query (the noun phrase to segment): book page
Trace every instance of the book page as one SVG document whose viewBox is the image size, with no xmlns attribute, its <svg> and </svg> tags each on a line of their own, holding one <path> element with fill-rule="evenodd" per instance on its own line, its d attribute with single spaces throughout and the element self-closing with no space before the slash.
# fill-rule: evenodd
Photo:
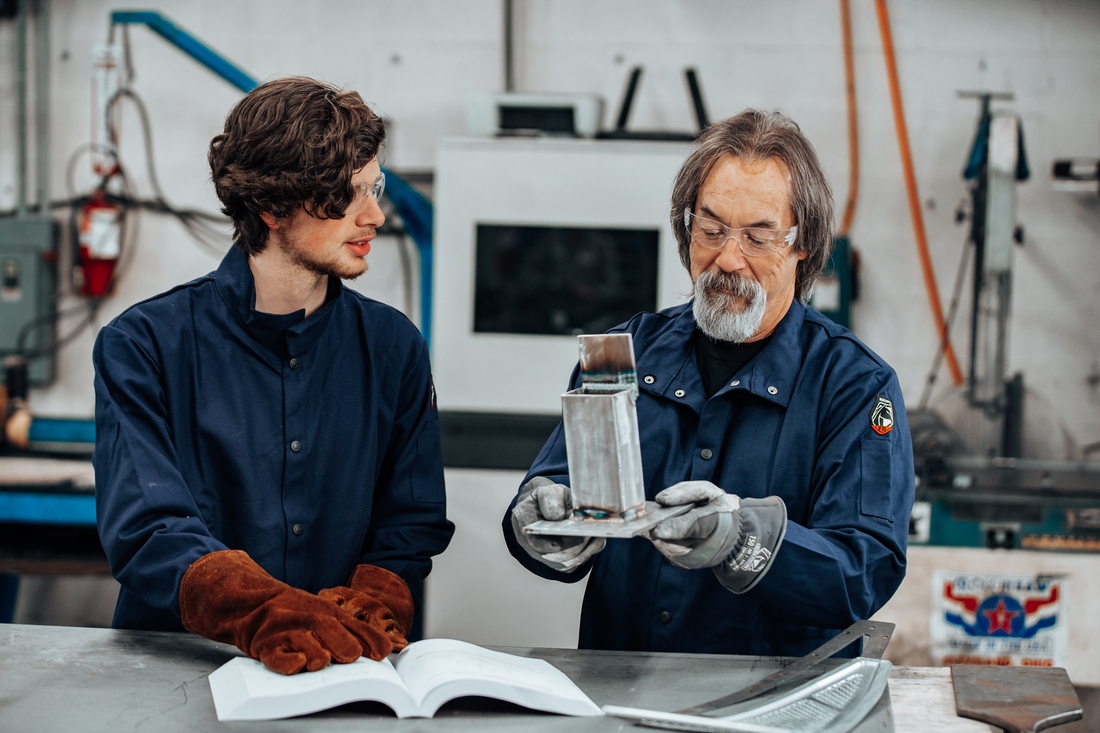
<svg viewBox="0 0 1100 733">
<path fill-rule="evenodd" d="M 209 680 L 218 720 L 261 720 L 291 717 L 319 711 L 356 701 L 377 701 L 390 707 L 400 717 L 417 716 L 417 708 L 389 659 L 378 662 L 362 658 L 351 664 L 331 664 L 318 671 L 286 676 L 268 670 L 260 661 L 238 656 L 210 674 Z"/>
<path fill-rule="evenodd" d="M 459 697 L 475 695 L 499 699 L 537 710 L 577 716 L 600 716 L 602 712 L 567 676 L 544 660 L 526 658 L 493 651 L 460 641 L 444 639 L 431 639 L 413 643 L 397 657 L 396 668 L 422 715 L 430 718 L 445 702 Z"/>
</svg>

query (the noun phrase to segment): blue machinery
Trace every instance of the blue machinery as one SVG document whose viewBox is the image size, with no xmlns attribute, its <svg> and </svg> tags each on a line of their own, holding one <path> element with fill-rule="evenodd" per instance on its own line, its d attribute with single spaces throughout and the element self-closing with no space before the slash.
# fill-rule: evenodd
<svg viewBox="0 0 1100 733">
<path fill-rule="evenodd" d="M 387 181 L 386 193 L 405 224 L 405 230 L 419 248 L 421 267 L 421 332 L 430 346 L 431 341 L 431 305 L 433 208 L 431 202 L 412 188 L 407 182 L 388 169 L 383 168 Z M 111 25 L 144 24 L 163 38 L 235 87 L 246 93 L 255 88 L 259 83 L 238 67 L 157 12 L 124 10 L 112 12 Z"/>
</svg>

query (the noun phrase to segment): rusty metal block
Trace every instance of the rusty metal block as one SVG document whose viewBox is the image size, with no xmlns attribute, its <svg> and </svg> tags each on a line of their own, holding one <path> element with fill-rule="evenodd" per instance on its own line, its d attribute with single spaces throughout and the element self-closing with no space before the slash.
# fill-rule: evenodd
<svg viewBox="0 0 1100 733">
<path fill-rule="evenodd" d="M 952 665 L 951 670 L 956 702 L 956 711 L 959 716 L 978 720 L 998 726 L 1008 733 L 1033 733 L 1083 718 L 1083 712 L 1079 699 L 1065 669 L 1053 668 L 972 665 Z"/>
</svg>

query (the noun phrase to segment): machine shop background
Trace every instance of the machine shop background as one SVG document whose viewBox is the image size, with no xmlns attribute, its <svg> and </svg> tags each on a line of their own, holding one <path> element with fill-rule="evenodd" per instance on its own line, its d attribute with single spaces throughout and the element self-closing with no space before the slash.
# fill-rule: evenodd
<svg viewBox="0 0 1100 733">
<path fill-rule="evenodd" d="M 457 0 L 284 2 L 155 0 L 146 4 L 261 81 L 287 74 L 309 75 L 358 91 L 388 123 L 384 164 L 432 201 L 435 212 L 432 280 L 426 280 L 420 251 L 392 210 L 393 230 L 375 241 L 366 274 L 350 286 L 400 309 L 421 326 L 431 314 L 433 359 L 441 414 L 461 416 L 443 424 L 449 512 L 458 532 L 429 578 L 423 633 L 492 645 L 575 646 L 583 583 L 564 586 L 530 576 L 506 553 L 499 522 L 577 359 L 572 335 L 484 336 L 469 331 L 475 284 L 472 229 L 477 220 L 516 225 L 550 217 L 554 225 L 597 225 L 601 206 L 614 226 L 638 223 L 661 231 L 657 307 L 683 302 L 690 281 L 668 255 L 667 200 L 673 174 L 689 143 L 670 139 L 631 142 L 654 175 L 624 176 L 590 196 L 572 161 L 594 151 L 592 140 L 473 135 L 466 108 L 474 92 L 602 97 L 601 130 L 613 130 L 631 71 L 641 66 L 627 129 L 691 134 L 699 126 L 683 71 L 694 69 L 710 121 L 753 107 L 782 110 L 798 122 L 818 151 L 834 190 L 838 225 L 853 194 L 858 193 L 847 241 L 857 256 L 838 264 L 851 330 L 897 370 L 910 412 L 924 406 L 932 417 L 933 469 L 921 476 L 905 584 L 877 617 L 899 624 L 887 657 L 899 664 L 928 665 L 936 572 L 995 573 L 1067 578 L 1063 612 L 1071 636 L 1065 665 L 1075 683 L 1100 685 L 1100 572 L 1100 289 L 1100 208 L 1095 169 L 1100 143 L 1100 4 L 1086 0 L 919 0 L 889 3 L 889 17 L 919 208 L 941 307 L 952 318 L 950 338 L 964 381 L 958 385 L 937 353 L 941 342 L 922 272 L 875 1 L 850 0 L 858 136 L 858 192 L 853 191 L 841 11 L 835 0 L 753 2 L 706 0 Z M 95 188 L 88 145 L 93 135 L 93 53 L 108 40 L 111 13 L 126 7 L 98 0 L 27 0 L 28 75 L 25 140 L 19 138 L 17 2 L 0 2 L 0 220 L 42 217 L 42 187 L 55 225 L 57 336 L 64 342 L 29 388 L 28 407 L 35 417 L 89 419 L 93 413 L 91 349 L 98 328 L 132 304 L 215 269 L 230 241 L 223 223 L 197 241 L 172 214 L 143 209 L 128 212 L 118 282 L 92 306 L 71 274 L 78 267 L 67 202 Z M 207 146 L 242 93 L 142 25 L 128 27 L 131 88 L 148 112 L 148 139 L 137 102 L 119 100 L 119 151 L 134 198 L 155 199 L 154 179 L 175 211 L 218 212 L 206 161 Z M 1014 455 L 1004 455 L 1004 415 L 968 402 L 973 279 L 971 181 L 963 178 L 981 120 L 981 98 L 959 92 L 995 93 L 990 109 L 1017 119 L 1031 176 L 1012 185 L 1018 241 L 1012 245 L 1011 302 L 1005 312 L 1005 379 L 1021 374 Z M 14 622 L 108 626 L 118 586 L 108 576 L 22 574 L 12 615 Z M 957 501 L 957 494 L 990 478 L 1012 484 L 1012 501 Z M 0 346 L 10 351 L 20 328 L 0 303 Z M 501 149 L 556 161 L 547 167 L 496 161 Z M 491 426 L 508 419 L 528 441 L 504 443 Z M 581 212 L 571 208 L 582 192 L 595 205 Z"/>
</svg>

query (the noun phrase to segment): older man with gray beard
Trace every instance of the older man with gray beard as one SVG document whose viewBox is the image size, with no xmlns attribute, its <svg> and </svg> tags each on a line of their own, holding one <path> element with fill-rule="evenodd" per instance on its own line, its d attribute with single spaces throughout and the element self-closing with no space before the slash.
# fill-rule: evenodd
<svg viewBox="0 0 1100 733">
<path fill-rule="evenodd" d="M 893 370 L 851 334 L 805 304 L 832 248 L 832 195 L 814 151 L 795 123 L 781 114 L 749 110 L 708 128 L 676 177 L 670 216 L 682 259 L 694 282 L 692 302 L 654 314 L 640 314 L 612 331 L 632 333 L 640 391 L 637 404 L 646 497 L 667 505 L 693 504 L 691 511 L 659 524 L 648 536 L 625 540 L 550 538 L 524 535 L 521 528 L 534 520 L 563 518 L 569 513 L 568 468 L 563 430 L 559 426 L 538 457 L 504 520 L 504 534 L 512 554 L 531 571 L 546 578 L 573 583 L 590 573 L 582 611 L 579 647 L 600 649 L 782 655 L 802 655 L 883 606 L 904 578 L 909 515 L 914 495 L 913 456 L 900 388 Z M 569 388 L 579 387 L 576 369 Z"/>
</svg>

